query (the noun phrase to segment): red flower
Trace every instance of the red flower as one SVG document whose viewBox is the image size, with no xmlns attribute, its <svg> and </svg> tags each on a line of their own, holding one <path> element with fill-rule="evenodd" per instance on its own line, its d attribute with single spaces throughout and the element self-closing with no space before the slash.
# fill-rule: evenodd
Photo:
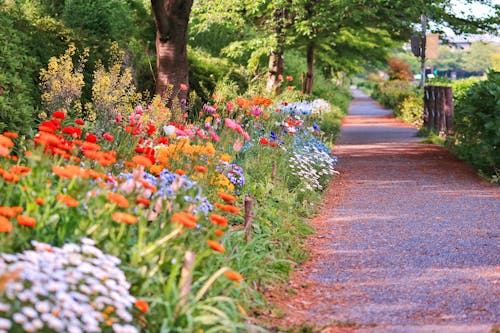
<svg viewBox="0 0 500 333">
<path fill-rule="evenodd" d="M 66 116 L 64 112 L 65 111 L 59 110 L 54 112 L 53 111 L 52 118 L 57 119 L 59 119 L 64 120 Z"/>
<path fill-rule="evenodd" d="M 265 138 L 261 137 L 259 141 L 261 143 L 259 144 L 265 145 L 269 144 L 269 141 Z"/>
<path fill-rule="evenodd" d="M 106 141 L 112 142 L 114 141 L 114 137 L 109 133 L 107 132 L 103 135 L 103 139 L 108 140 Z"/>
<path fill-rule="evenodd" d="M 293 77 L 291 76 L 287 76 L 286 79 L 288 81 L 292 81 L 293 79 Z"/>
<path fill-rule="evenodd" d="M 83 120 L 79 118 L 75 120 L 75 124 L 82 125 L 84 125 L 84 120 Z"/>
<path fill-rule="evenodd" d="M 146 301 L 142 300 L 136 300 L 135 305 L 135 307 L 141 311 L 141 312 L 146 313 L 149 309 L 148 303 Z"/>
<path fill-rule="evenodd" d="M 162 136 L 162 137 L 159 138 L 158 141 L 159 144 L 169 144 L 169 142 L 167 138 Z"/>
<path fill-rule="evenodd" d="M 182 83 L 180 85 L 180 90 L 185 91 L 189 90 L 188 89 L 187 85 Z"/>
<path fill-rule="evenodd" d="M 151 135 L 155 133 L 156 129 L 156 128 L 153 124 L 149 124 L 148 127 L 148 131 L 147 131 L 149 135 Z"/>
<path fill-rule="evenodd" d="M 86 137 L 85 138 L 87 142 L 96 143 L 97 141 L 97 137 L 95 135 L 88 133 L 86 133 Z"/>
</svg>

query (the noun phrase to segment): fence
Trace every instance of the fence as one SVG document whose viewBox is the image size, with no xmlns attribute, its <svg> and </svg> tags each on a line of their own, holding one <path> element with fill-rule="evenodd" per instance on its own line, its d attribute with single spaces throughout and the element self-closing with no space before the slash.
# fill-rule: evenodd
<svg viewBox="0 0 500 333">
<path fill-rule="evenodd" d="M 424 92 L 424 127 L 447 134 L 453 134 L 453 122 L 454 118 L 452 89 L 451 87 L 435 86 L 426 86 Z"/>
</svg>

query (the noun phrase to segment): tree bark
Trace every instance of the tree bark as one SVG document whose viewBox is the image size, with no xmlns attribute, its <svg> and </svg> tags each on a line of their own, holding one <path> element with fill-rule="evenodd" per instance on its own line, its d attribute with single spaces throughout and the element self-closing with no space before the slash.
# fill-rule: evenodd
<svg viewBox="0 0 500 333">
<path fill-rule="evenodd" d="M 306 55 L 307 61 L 307 72 L 305 76 L 305 79 L 303 83 L 303 88 L 302 92 L 307 94 L 311 94 L 312 92 L 314 80 L 314 56 L 315 46 L 313 41 L 310 41 L 307 46 L 307 51 Z"/>
<path fill-rule="evenodd" d="M 283 75 L 283 57 L 285 48 L 286 34 L 286 28 L 287 13 L 285 8 L 276 8 L 273 13 L 274 27 L 273 31 L 275 35 L 276 41 L 276 45 L 275 49 L 271 51 L 269 62 L 269 67 L 268 72 L 267 83 L 266 87 L 269 92 L 274 90 L 279 93 L 279 82 Z"/>
<path fill-rule="evenodd" d="M 181 89 L 181 84 L 188 86 L 188 61 L 187 56 L 188 26 L 189 18 L 193 2 L 193 0 L 151 0 L 152 9 L 154 16 L 156 28 L 157 76 L 155 93 L 160 95 L 167 100 L 178 96 L 181 101 L 187 98 L 187 89 Z M 170 84 L 172 87 L 172 91 L 170 96 L 165 96 Z"/>
</svg>

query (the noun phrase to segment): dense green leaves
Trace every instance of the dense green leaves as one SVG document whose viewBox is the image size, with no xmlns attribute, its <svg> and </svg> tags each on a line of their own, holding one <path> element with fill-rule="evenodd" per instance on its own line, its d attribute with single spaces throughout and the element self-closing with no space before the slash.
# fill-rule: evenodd
<svg viewBox="0 0 500 333">
<path fill-rule="evenodd" d="M 472 85 L 460 99 L 456 100 L 455 107 L 455 138 L 457 141 L 456 150 L 460 157 L 465 159 L 488 176 L 497 175 L 497 180 L 500 175 L 500 72 L 490 71 L 488 75 L 488 79 Z"/>
</svg>

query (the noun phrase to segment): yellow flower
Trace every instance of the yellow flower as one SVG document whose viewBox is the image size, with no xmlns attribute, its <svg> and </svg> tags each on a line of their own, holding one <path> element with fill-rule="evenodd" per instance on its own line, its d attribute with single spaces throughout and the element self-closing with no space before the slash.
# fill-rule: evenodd
<svg viewBox="0 0 500 333">
<path fill-rule="evenodd" d="M 225 162 L 229 162 L 227 163 L 231 162 L 231 156 L 228 154 L 225 153 L 221 155 L 220 160 Z"/>
</svg>

